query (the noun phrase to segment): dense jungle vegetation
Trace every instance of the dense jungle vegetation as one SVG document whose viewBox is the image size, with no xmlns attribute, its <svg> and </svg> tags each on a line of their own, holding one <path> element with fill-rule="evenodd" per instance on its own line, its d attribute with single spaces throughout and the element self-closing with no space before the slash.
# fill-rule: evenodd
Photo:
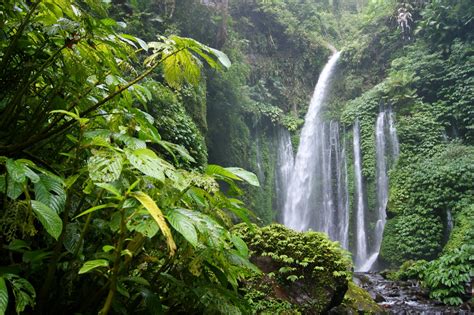
<svg viewBox="0 0 474 315">
<path fill-rule="evenodd" d="M 276 137 L 281 127 L 290 131 L 295 149 L 311 95 L 321 69 L 335 49 L 343 52 L 324 116 L 340 122 L 349 148 L 352 136 L 351 126 L 356 118 L 360 120 L 363 172 L 369 215 L 375 216 L 375 122 L 380 108 L 391 108 L 396 115 L 401 156 L 390 164 L 390 192 L 380 262 L 392 279 L 416 279 L 430 291 L 430 297 L 450 306 L 466 303 L 466 284 L 474 278 L 474 88 L 473 24 L 474 8 L 470 0 L 48 0 L 21 1 L 5 0 L 0 5 L 0 314 L 42 314 L 321 314 L 337 307 L 372 312 L 381 311 L 368 295 L 353 284 L 351 254 L 320 232 L 296 232 L 275 223 L 280 217 L 275 181 Z"/>
</svg>

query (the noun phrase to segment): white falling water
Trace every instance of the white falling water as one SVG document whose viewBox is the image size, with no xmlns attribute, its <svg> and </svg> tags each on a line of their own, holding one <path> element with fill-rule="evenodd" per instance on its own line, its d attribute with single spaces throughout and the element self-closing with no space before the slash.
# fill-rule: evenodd
<svg viewBox="0 0 474 315">
<path fill-rule="evenodd" d="M 290 182 L 291 176 L 293 169 L 294 160 L 294 156 L 292 144 L 290 134 L 287 129 L 281 128 L 277 131 L 278 150 L 277 151 L 276 178 L 276 183 L 277 209 L 283 214 L 283 209 L 287 192 L 288 183 Z"/>
<path fill-rule="evenodd" d="M 313 94 L 308 111 L 305 118 L 305 123 L 301 133 L 299 146 L 295 161 L 292 175 L 288 187 L 283 214 L 283 221 L 285 225 L 296 230 L 303 231 L 310 228 L 321 231 L 329 231 L 326 210 L 332 206 L 328 198 L 325 198 L 329 188 L 323 189 L 328 184 L 332 187 L 330 183 L 322 181 L 327 180 L 328 169 L 323 166 L 323 160 L 329 158 L 322 155 L 329 150 L 324 142 L 324 125 L 319 115 L 329 86 L 331 75 L 341 53 L 337 52 L 331 57 L 321 73 Z"/>
<path fill-rule="evenodd" d="M 283 223 L 291 228 L 302 231 L 310 229 L 327 233 L 331 239 L 339 241 L 343 248 L 348 248 L 349 204 L 347 180 L 346 152 L 340 143 L 339 124 L 333 121 L 323 122 L 320 116 L 320 110 L 324 103 L 325 95 L 328 89 L 332 72 L 340 53 L 335 53 L 324 68 L 316 86 L 305 121 L 301 135 L 300 142 L 291 178 L 288 182 L 288 187 L 283 212 Z"/>
<path fill-rule="evenodd" d="M 355 202 L 356 208 L 355 214 L 356 216 L 356 249 L 355 266 L 357 271 L 364 271 L 360 269 L 367 261 L 367 242 L 365 222 L 365 210 L 362 175 L 361 155 L 360 144 L 360 132 L 359 121 L 356 120 L 353 130 L 354 167 L 356 198 Z"/>
<path fill-rule="evenodd" d="M 259 136 L 257 132 L 256 137 L 256 158 L 257 172 L 257 176 L 259 180 L 260 183 L 264 183 L 265 181 L 265 176 L 264 171 L 262 167 L 262 159 L 260 145 Z"/>
<path fill-rule="evenodd" d="M 336 205 L 337 209 L 333 218 L 333 229 L 335 229 L 333 239 L 338 240 L 343 248 L 348 249 L 349 243 L 349 198 L 347 180 L 347 166 L 345 150 L 345 145 L 340 145 L 339 124 L 332 121 L 330 123 L 330 141 L 334 155 L 334 159 L 337 193 L 336 197 L 337 201 Z"/>
<path fill-rule="evenodd" d="M 386 155 L 385 126 L 385 118 L 386 116 L 384 111 L 379 113 L 376 124 L 376 173 L 377 179 L 376 183 L 377 191 L 377 205 L 378 209 L 377 214 L 377 218 L 375 234 L 375 247 L 377 254 L 381 244 L 383 234 L 383 230 L 386 222 L 386 207 L 388 200 L 388 188 L 389 190 L 388 181 Z M 392 126 L 390 126 L 390 134 L 392 134 Z"/>
<path fill-rule="evenodd" d="M 386 221 L 386 210 L 389 192 L 389 182 L 387 161 L 390 156 L 395 160 L 399 154 L 399 145 L 394 120 L 394 116 L 391 109 L 385 111 L 381 111 L 378 115 L 375 128 L 376 134 L 376 174 L 377 178 L 376 182 L 377 198 L 377 219 L 374 237 L 374 248 L 372 253 L 368 260 L 360 267 L 360 271 L 369 271 L 377 259 L 379 254 L 382 241 L 384 228 Z M 390 143 L 391 151 L 386 149 Z M 389 143 L 387 143 L 387 138 L 389 139 Z M 388 129 L 387 126 L 387 119 L 388 121 Z"/>
<path fill-rule="evenodd" d="M 394 115 L 391 109 L 391 107 L 388 111 L 389 121 L 389 131 L 392 149 L 393 158 L 396 159 L 399 155 L 400 150 L 399 147 L 399 143 L 398 139 L 395 125 L 394 120 Z"/>
</svg>

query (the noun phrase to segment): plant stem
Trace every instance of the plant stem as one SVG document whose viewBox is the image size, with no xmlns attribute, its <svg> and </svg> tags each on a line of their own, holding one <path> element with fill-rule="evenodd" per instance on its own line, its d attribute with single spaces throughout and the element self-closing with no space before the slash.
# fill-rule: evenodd
<svg viewBox="0 0 474 315">
<path fill-rule="evenodd" d="M 123 209 L 121 209 L 121 215 L 120 236 L 117 245 L 115 249 L 115 259 L 110 282 L 109 291 L 105 302 L 103 308 L 99 311 L 99 315 L 107 315 L 110 310 L 116 291 L 117 287 L 117 283 L 120 266 L 121 258 L 121 254 L 126 234 L 125 218 L 125 214 Z"/>
</svg>

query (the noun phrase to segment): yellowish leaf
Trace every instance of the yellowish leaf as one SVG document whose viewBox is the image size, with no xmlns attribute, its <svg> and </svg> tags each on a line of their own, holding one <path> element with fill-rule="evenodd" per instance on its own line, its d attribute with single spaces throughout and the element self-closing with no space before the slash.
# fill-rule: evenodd
<svg viewBox="0 0 474 315">
<path fill-rule="evenodd" d="M 140 191 L 132 194 L 132 196 L 138 200 L 149 212 L 153 218 L 157 223 L 166 239 L 167 244 L 170 252 L 170 255 L 173 256 L 177 248 L 172 236 L 171 231 L 168 226 L 165 220 L 164 216 L 162 212 L 151 197 L 145 193 Z"/>
</svg>

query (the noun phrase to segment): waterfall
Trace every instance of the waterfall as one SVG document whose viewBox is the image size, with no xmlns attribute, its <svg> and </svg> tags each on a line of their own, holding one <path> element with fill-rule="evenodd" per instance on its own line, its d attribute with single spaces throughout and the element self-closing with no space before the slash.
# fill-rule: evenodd
<svg viewBox="0 0 474 315">
<path fill-rule="evenodd" d="M 283 207 L 284 207 L 288 184 L 290 180 L 293 168 L 294 161 L 294 157 L 292 144 L 290 134 L 287 129 L 281 128 L 277 130 L 277 138 L 278 144 L 277 153 L 276 176 L 276 184 L 277 208 L 280 212 L 278 213 L 283 213 Z"/>
<path fill-rule="evenodd" d="M 356 255 L 355 262 L 356 270 L 363 271 L 361 268 L 367 260 L 367 242 L 365 222 L 365 209 L 363 189 L 361 157 L 360 142 L 360 130 L 358 118 L 354 123 L 353 134 L 354 164 L 356 196 L 356 209 L 355 213 L 356 217 Z"/>
<path fill-rule="evenodd" d="M 389 132 L 392 149 L 393 158 L 396 159 L 399 155 L 399 151 L 400 151 L 399 147 L 399 143 L 398 139 L 395 125 L 394 120 L 394 115 L 390 107 L 388 111 L 389 121 Z"/>
<path fill-rule="evenodd" d="M 377 205 L 378 209 L 377 214 L 377 218 L 375 234 L 375 251 L 378 252 L 382 241 L 383 231 L 386 221 L 386 211 L 385 211 L 388 200 L 388 188 L 389 190 L 388 181 L 386 155 L 386 145 L 384 128 L 385 126 L 385 112 L 383 111 L 379 113 L 376 123 L 376 173 L 377 179 L 376 183 L 377 191 Z M 392 135 L 392 125 L 390 125 L 390 135 Z"/>
<path fill-rule="evenodd" d="M 256 134 L 256 160 L 257 172 L 257 176 L 259 180 L 259 181 L 262 185 L 265 181 L 265 176 L 264 171 L 262 167 L 262 161 L 260 145 L 259 136 L 258 131 Z"/>
<path fill-rule="evenodd" d="M 377 259 L 379 254 L 382 241 L 384 228 L 386 221 L 386 208 L 388 200 L 389 190 L 389 182 L 387 161 L 390 156 L 394 160 L 399 156 L 399 145 L 394 120 L 394 115 L 390 108 L 384 111 L 380 111 L 378 115 L 375 128 L 376 140 L 376 180 L 377 202 L 377 219 L 374 236 L 374 249 L 369 259 L 360 267 L 360 271 L 369 271 Z M 391 147 L 391 151 L 387 150 L 388 145 L 387 138 Z M 387 119 L 388 121 L 388 131 L 387 128 Z"/>
<path fill-rule="evenodd" d="M 330 59 L 321 73 L 313 94 L 301 134 L 300 141 L 287 191 L 283 212 L 283 223 L 287 226 L 296 230 L 302 231 L 310 229 L 327 233 L 331 239 L 339 241 L 344 248 L 348 248 L 348 221 L 349 223 L 346 153 L 340 143 L 339 124 L 333 121 L 327 123 L 323 122 L 320 116 L 320 111 L 323 105 L 333 71 L 340 54 L 336 52 Z"/>
<path fill-rule="evenodd" d="M 337 204 L 336 202 L 337 211 L 333 220 L 336 224 L 333 224 L 333 229 L 335 229 L 333 239 L 338 240 L 343 248 L 348 249 L 349 241 L 348 237 L 349 235 L 348 231 L 349 227 L 349 198 L 347 180 L 347 165 L 345 151 L 345 143 L 341 146 L 340 142 L 339 127 L 338 123 L 331 121 L 330 124 L 330 141 L 334 155 L 334 160 L 336 183 L 336 190 L 337 194 L 336 196 Z"/>
</svg>

